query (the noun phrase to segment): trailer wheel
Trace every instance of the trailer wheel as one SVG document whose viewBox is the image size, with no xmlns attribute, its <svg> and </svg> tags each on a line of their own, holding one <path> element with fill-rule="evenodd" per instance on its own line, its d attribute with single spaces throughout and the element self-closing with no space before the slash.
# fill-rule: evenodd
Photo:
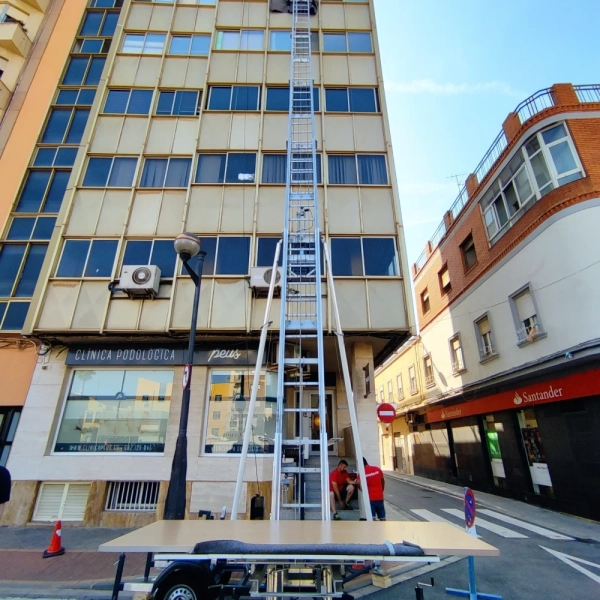
<svg viewBox="0 0 600 600">
<path fill-rule="evenodd" d="M 198 587 L 190 582 L 187 583 L 177 583 L 165 591 L 164 595 L 158 596 L 157 597 L 163 600 L 202 600 L 206 595 L 202 595 Z"/>
<path fill-rule="evenodd" d="M 179 571 L 174 572 L 164 581 L 159 586 L 154 595 L 154 600 L 205 600 L 216 597 L 209 588 L 213 583 L 210 571 L 201 571 L 195 570 L 191 572 Z"/>
</svg>

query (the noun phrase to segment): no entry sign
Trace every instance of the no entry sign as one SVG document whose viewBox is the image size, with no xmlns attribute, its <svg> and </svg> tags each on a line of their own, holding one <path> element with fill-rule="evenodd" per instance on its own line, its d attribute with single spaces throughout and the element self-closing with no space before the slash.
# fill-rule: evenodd
<svg viewBox="0 0 600 600">
<path fill-rule="evenodd" d="M 388 403 L 383 403 L 377 406 L 377 415 L 380 421 L 384 423 L 391 423 L 394 421 L 396 414 L 394 406 Z"/>
</svg>

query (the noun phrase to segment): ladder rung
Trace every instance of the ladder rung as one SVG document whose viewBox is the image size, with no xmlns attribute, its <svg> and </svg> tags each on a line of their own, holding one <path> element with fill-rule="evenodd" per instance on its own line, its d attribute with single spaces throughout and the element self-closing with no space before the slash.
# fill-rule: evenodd
<svg viewBox="0 0 600 600">
<path fill-rule="evenodd" d="M 291 365 L 296 365 L 315 364 L 315 365 L 319 363 L 319 359 L 317 358 L 294 357 L 292 358 L 284 358 L 284 364 Z"/>
<path fill-rule="evenodd" d="M 305 408 L 299 407 L 295 407 L 293 408 L 284 408 L 284 412 L 304 412 L 311 413 L 318 412 L 319 408 L 318 407 L 314 408 L 309 408 L 303 407 Z"/>
<path fill-rule="evenodd" d="M 293 333 L 285 335 L 288 338 L 300 339 L 309 338 L 316 338 L 319 336 L 316 334 L 298 334 Z"/>
<path fill-rule="evenodd" d="M 319 381 L 295 381 L 293 382 L 284 382 L 284 386 L 287 387 L 316 387 L 319 385 Z M 285 336 L 288 338 L 291 336 Z"/>
<path fill-rule="evenodd" d="M 282 503 L 280 508 L 318 508 L 320 509 L 322 505 L 321 504 L 309 503 L 298 503 L 292 504 Z M 295 597 L 299 594 L 294 593 L 294 597 Z M 314 594 L 310 595 L 314 597 Z M 323 594 L 319 594 L 320 596 Z"/>
<path fill-rule="evenodd" d="M 313 467 L 283 466 L 282 468 L 282 472 L 287 473 L 320 473 L 321 469 L 318 467 Z"/>
</svg>

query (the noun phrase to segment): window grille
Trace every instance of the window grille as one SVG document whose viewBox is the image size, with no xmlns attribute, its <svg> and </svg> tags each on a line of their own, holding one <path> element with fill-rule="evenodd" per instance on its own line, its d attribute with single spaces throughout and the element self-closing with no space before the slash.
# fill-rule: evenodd
<svg viewBox="0 0 600 600">
<path fill-rule="evenodd" d="M 108 490 L 105 507 L 105 510 L 110 511 L 130 512 L 137 511 L 156 511 L 159 491 L 160 482 L 156 481 L 146 482 L 131 482 L 121 481 L 119 482 L 109 482 Z"/>
</svg>

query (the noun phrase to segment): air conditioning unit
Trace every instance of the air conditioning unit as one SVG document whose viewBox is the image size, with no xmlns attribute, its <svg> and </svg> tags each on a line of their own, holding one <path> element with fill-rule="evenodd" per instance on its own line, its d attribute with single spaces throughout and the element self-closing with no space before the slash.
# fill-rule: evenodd
<svg viewBox="0 0 600 600">
<path fill-rule="evenodd" d="M 267 295 L 273 274 L 273 267 L 251 267 L 250 281 L 250 285 L 255 295 Z M 279 266 L 276 270 L 275 281 L 275 291 L 279 291 L 281 287 L 282 275 L 282 270 Z"/>
<path fill-rule="evenodd" d="M 124 265 L 121 272 L 119 289 L 126 293 L 130 298 L 154 298 L 158 294 L 161 272 L 159 267 L 155 265 Z"/>
</svg>

